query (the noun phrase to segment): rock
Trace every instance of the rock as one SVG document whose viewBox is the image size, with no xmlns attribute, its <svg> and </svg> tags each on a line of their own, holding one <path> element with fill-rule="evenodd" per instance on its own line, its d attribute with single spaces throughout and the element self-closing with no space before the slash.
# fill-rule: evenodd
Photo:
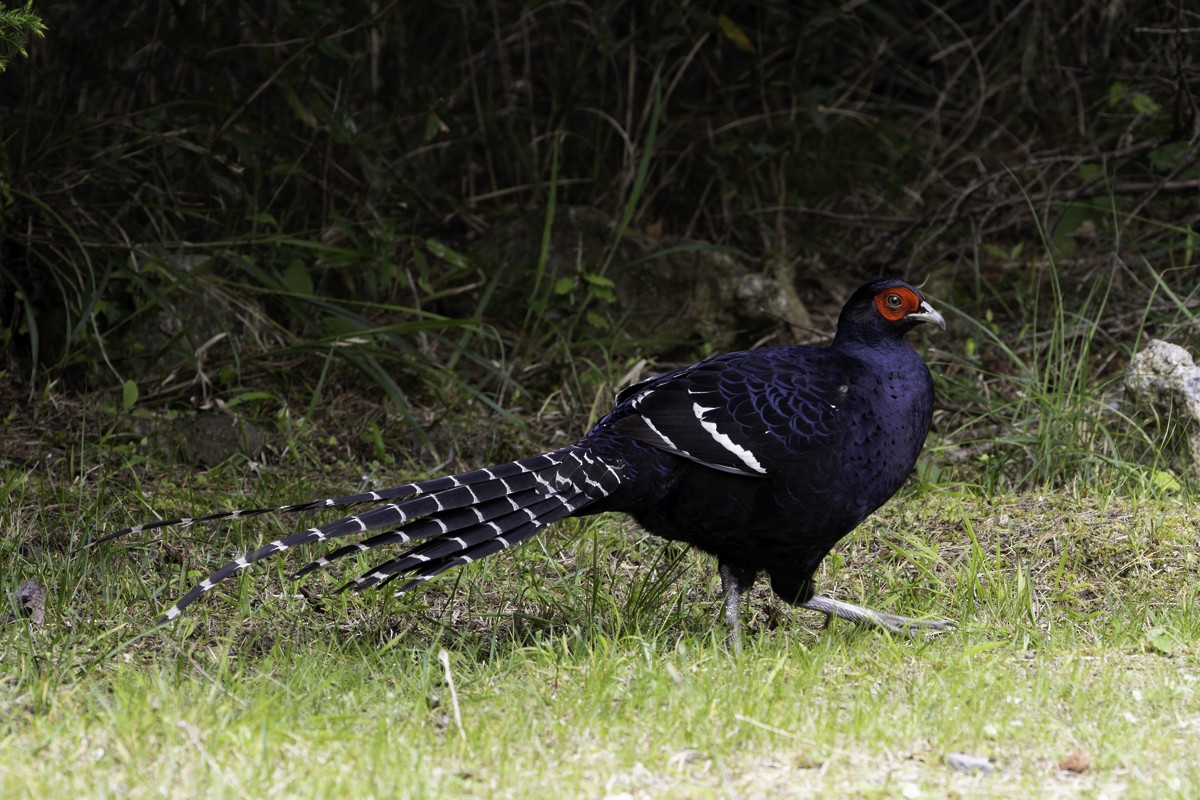
<svg viewBox="0 0 1200 800">
<path fill-rule="evenodd" d="M 945 764 L 952 769 L 963 773 L 987 775 L 993 772 L 994 766 L 989 758 L 963 753 L 947 753 L 945 757 Z"/>
<path fill-rule="evenodd" d="M 588 290 L 589 278 L 603 271 L 603 278 L 612 281 L 610 301 L 591 302 L 586 309 L 610 314 L 629 338 L 685 343 L 690 351 L 698 341 L 708 343 L 717 352 L 749 346 L 771 332 L 793 342 L 809 326 L 809 315 L 793 288 L 793 267 L 779 258 L 756 265 L 717 247 L 629 230 L 614 244 L 617 223 L 599 211 L 581 206 L 560 210 L 550 232 L 539 293 L 548 296 L 547 320 L 566 319 L 578 313 L 582 295 Z M 466 257 L 492 275 L 500 264 L 505 270 L 486 313 L 504 318 L 511 327 L 520 327 L 531 301 L 532 280 L 543 238 L 544 216 L 538 212 L 493 227 L 472 245 Z M 470 316 L 475 310 L 469 305 L 444 310 L 452 316 Z M 561 282 L 570 285 L 573 278 L 576 289 L 560 294 L 550 290 Z M 615 246 L 615 253 L 605 268 L 605 258 Z M 458 302 L 475 302 L 469 297 L 459 297 Z"/>
<path fill-rule="evenodd" d="M 267 434 L 251 421 L 228 413 L 201 413 L 183 416 L 172 414 L 149 414 L 136 412 L 132 417 L 132 429 L 137 435 L 145 437 L 148 447 L 158 457 L 176 463 L 208 468 L 218 465 L 239 452 L 251 459 L 258 459 L 267 443 Z"/>
<path fill-rule="evenodd" d="M 1132 357 L 1125 380 L 1126 398 L 1131 405 L 1130 416 L 1140 421 L 1161 447 L 1162 455 L 1200 479 L 1200 367 L 1195 365 L 1192 355 L 1182 347 L 1160 340 L 1150 340 L 1144 348 Z"/>
<path fill-rule="evenodd" d="M 281 343 L 284 337 L 272 329 L 267 312 L 249 292 L 240 292 L 233 296 L 221 281 L 206 279 L 213 256 L 161 251 L 142 255 L 136 268 L 149 293 L 156 298 L 150 313 L 136 315 L 120 340 L 120 351 L 131 366 L 130 371 L 137 376 L 162 379 L 179 372 L 203 371 L 205 363 L 247 350 L 262 350 Z"/>
<path fill-rule="evenodd" d="M 218 413 L 202 413 L 191 419 L 180 420 L 161 433 L 161 442 L 169 453 L 173 453 L 180 462 L 196 466 L 211 467 L 221 463 L 239 452 L 253 459 L 261 453 L 266 441 L 265 433 L 254 424 L 241 418 Z"/>
</svg>

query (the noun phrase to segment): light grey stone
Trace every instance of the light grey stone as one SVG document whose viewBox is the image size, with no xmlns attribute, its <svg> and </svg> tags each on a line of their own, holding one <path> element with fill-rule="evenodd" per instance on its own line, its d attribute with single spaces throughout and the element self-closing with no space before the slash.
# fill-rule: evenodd
<svg viewBox="0 0 1200 800">
<path fill-rule="evenodd" d="M 1127 400 L 1130 406 L 1130 416 L 1142 422 L 1151 434 L 1159 439 L 1158 443 L 1169 458 L 1182 461 L 1181 466 L 1200 478 L 1200 366 L 1196 366 L 1192 355 L 1185 348 L 1160 340 L 1150 340 L 1145 347 L 1131 358 L 1125 382 Z"/>
<path fill-rule="evenodd" d="M 987 775 L 992 773 L 995 767 L 989 758 L 963 753 L 946 753 L 945 762 L 948 767 L 957 771 L 966 773 Z"/>
</svg>

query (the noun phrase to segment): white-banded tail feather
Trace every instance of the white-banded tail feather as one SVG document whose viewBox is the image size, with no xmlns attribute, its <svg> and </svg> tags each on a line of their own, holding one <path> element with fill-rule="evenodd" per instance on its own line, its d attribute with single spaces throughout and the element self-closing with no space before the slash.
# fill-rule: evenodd
<svg viewBox="0 0 1200 800">
<path fill-rule="evenodd" d="M 402 544 L 458 531 L 469 525 L 483 523 L 502 514 L 519 511 L 545 496 L 544 492 L 531 489 L 500 497 L 475 505 L 412 521 L 402 526 L 329 551 L 322 557 L 306 564 L 294 573 L 292 577 L 297 578 L 326 567 L 342 558 L 387 545 Z"/>
<path fill-rule="evenodd" d="M 463 485 L 470 485 L 498 479 L 503 480 L 513 476 L 536 471 L 561 462 L 561 450 L 483 469 L 411 483 L 388 489 L 272 507 L 253 508 L 219 512 L 197 517 L 179 517 L 139 524 L 104 535 L 87 543 L 86 548 L 125 536 L 168 527 L 189 527 L 193 525 L 272 514 L 291 514 L 323 509 L 399 500 L 422 494 L 430 494 Z"/>
<path fill-rule="evenodd" d="M 515 531 L 528 532 L 518 540 L 526 538 L 554 522 L 571 514 L 584 498 L 580 492 L 567 497 L 551 496 L 516 511 L 438 537 L 376 567 L 341 587 L 338 592 L 350 589 L 360 591 L 386 583 L 404 574 L 471 553 L 478 546 L 498 539 L 502 549 L 515 542 L 509 538 Z"/>
<path fill-rule="evenodd" d="M 373 494 L 382 505 L 277 539 L 223 566 L 185 593 L 159 620 L 168 621 L 223 580 L 261 560 L 298 546 L 385 528 L 384 532 L 336 549 L 302 567 L 296 575 L 306 574 L 345 556 L 385 545 L 424 541 L 401 557 L 393 559 L 348 585 L 362 590 L 416 570 L 423 580 L 445 569 L 501 549 L 528 537 L 550 524 L 611 493 L 620 483 L 619 473 L 575 445 L 553 452 L 471 472 L 429 480 Z M 341 499 L 282 507 L 286 509 L 314 508 L 338 504 Z M 236 516 L 227 512 L 213 517 L 219 519 Z"/>
</svg>

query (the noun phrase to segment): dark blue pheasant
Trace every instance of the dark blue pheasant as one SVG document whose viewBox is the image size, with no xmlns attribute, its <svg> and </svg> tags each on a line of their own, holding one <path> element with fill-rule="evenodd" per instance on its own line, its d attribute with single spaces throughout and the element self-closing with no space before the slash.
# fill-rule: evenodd
<svg viewBox="0 0 1200 800">
<path fill-rule="evenodd" d="M 381 531 L 332 551 L 298 570 L 301 576 L 346 556 L 392 544 L 414 544 L 410 549 L 344 586 L 360 591 L 405 577 L 398 594 L 446 570 L 515 545 L 561 518 L 611 511 L 627 512 L 650 532 L 697 547 L 717 557 L 732 641 L 738 641 L 738 601 L 760 572 L 768 573 L 773 591 L 788 603 L 896 632 L 950 626 L 949 621 L 909 619 L 852 605 L 814 593 L 813 573 L 832 546 L 893 495 L 910 473 L 930 426 L 933 395 L 931 376 L 919 354 L 903 340 L 906 332 L 926 321 L 945 328 L 944 320 L 912 285 L 883 279 L 861 287 L 845 305 L 831 346 L 781 346 L 727 354 L 638 383 L 619 393 L 614 410 L 574 445 L 519 461 L 380 491 L 269 509 L 254 509 L 151 523 L 110 534 L 99 541 L 155 528 L 252 515 L 371 503 L 377 507 L 269 543 L 212 573 L 167 610 L 160 621 L 170 620 L 220 581 L 260 560 L 300 545 Z"/>
</svg>

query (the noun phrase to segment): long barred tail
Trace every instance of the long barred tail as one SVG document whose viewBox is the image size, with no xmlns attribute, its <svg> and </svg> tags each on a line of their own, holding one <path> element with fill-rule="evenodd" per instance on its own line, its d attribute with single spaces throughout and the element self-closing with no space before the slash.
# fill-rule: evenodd
<svg viewBox="0 0 1200 800">
<path fill-rule="evenodd" d="M 381 491 L 375 491 L 335 498 L 330 498 L 274 507 L 243 509 L 215 513 L 198 517 L 181 517 L 140 524 L 113 532 L 90 541 L 83 547 L 88 548 L 115 539 L 152 530 L 169 527 L 185 528 L 196 524 L 251 517 L 274 513 L 279 514 L 299 513 L 316 509 L 372 503 L 406 498 L 418 493 L 425 483 L 405 485 Z"/>
<path fill-rule="evenodd" d="M 182 596 L 157 622 L 168 622 L 221 581 L 256 562 L 298 546 L 385 528 L 384 532 L 333 550 L 301 568 L 295 575 L 305 575 L 340 558 L 386 545 L 423 542 L 399 557 L 387 561 L 342 587 L 360 591 L 408 575 L 411 579 L 398 588 L 397 595 L 450 568 L 479 559 L 523 541 L 554 522 L 581 511 L 587 505 L 611 494 L 620 484 L 621 475 L 613 466 L 596 459 L 583 447 L 574 445 L 552 452 L 496 466 L 366 494 L 280 507 L 284 512 L 376 501 L 386 504 L 275 540 L 221 567 Z M 264 513 L 272 509 L 256 509 L 187 520 L 187 524 Z M 106 538 L 172 524 L 161 521 L 119 532 Z"/>
</svg>

